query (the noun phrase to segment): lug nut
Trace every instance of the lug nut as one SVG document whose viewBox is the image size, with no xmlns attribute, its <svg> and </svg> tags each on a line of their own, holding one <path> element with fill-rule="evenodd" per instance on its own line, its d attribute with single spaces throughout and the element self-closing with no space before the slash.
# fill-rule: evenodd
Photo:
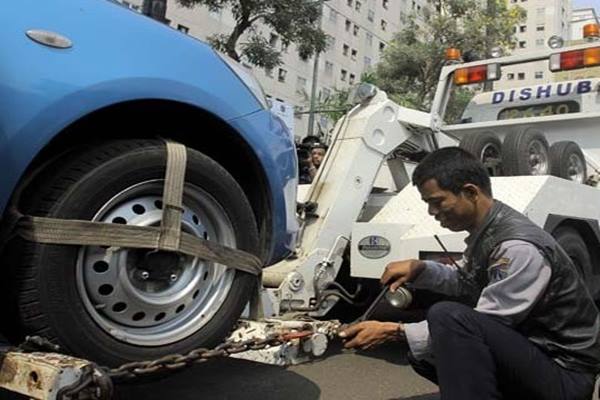
<svg viewBox="0 0 600 400">
<path fill-rule="evenodd" d="M 170 276 L 170 280 L 171 282 L 175 282 L 178 278 L 179 277 L 175 274 L 171 274 Z"/>
<path fill-rule="evenodd" d="M 149 272 L 147 271 L 140 271 L 139 274 L 140 279 L 145 280 L 147 280 L 150 276 Z"/>
</svg>

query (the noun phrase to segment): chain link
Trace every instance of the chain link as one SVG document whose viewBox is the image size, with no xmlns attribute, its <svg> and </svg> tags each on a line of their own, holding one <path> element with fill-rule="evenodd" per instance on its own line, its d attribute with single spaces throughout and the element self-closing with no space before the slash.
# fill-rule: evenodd
<svg viewBox="0 0 600 400">
<path fill-rule="evenodd" d="M 139 377 L 147 377 L 152 375 L 181 370 L 194 364 L 202 363 L 210 359 L 225 357 L 250 350 L 261 350 L 266 348 L 283 344 L 286 339 L 280 335 L 272 335 L 265 338 L 261 338 L 251 339 L 239 342 L 229 341 L 222 344 L 212 349 L 201 348 L 193 349 L 184 355 L 176 354 L 168 355 L 155 360 L 147 361 L 141 361 L 128 363 L 112 369 L 106 368 L 102 368 L 103 372 L 105 373 L 116 383 L 132 380 Z"/>
</svg>

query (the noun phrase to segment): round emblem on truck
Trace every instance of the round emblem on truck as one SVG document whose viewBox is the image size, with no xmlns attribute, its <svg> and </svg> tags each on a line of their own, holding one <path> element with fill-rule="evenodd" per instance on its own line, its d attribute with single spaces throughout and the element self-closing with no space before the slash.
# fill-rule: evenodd
<svg viewBox="0 0 600 400">
<path fill-rule="evenodd" d="M 391 247 L 390 242 L 386 238 L 379 236 L 372 235 L 374 236 L 368 236 L 360 240 L 358 244 L 358 250 L 361 255 L 367 258 L 372 259 L 376 259 L 384 257 L 390 253 Z"/>
</svg>

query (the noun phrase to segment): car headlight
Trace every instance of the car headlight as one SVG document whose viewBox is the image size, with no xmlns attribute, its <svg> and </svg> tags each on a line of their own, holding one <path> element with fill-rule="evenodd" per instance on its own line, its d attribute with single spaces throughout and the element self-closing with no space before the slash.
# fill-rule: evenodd
<svg viewBox="0 0 600 400">
<path fill-rule="evenodd" d="M 226 55 L 216 52 L 219 56 L 230 68 L 250 90 L 265 109 L 270 108 L 268 101 L 262 87 L 256 78 L 239 63 Z"/>
</svg>

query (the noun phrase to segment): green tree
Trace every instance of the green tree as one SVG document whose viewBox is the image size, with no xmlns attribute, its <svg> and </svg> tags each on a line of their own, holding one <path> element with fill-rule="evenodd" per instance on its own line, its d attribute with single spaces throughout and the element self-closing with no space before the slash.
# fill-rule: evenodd
<svg viewBox="0 0 600 400">
<path fill-rule="evenodd" d="M 278 35 L 284 47 L 292 43 L 296 44 L 300 57 L 307 58 L 326 49 L 326 35 L 321 29 L 318 23 L 322 12 L 322 3 L 317 0 L 176 0 L 184 7 L 206 6 L 210 11 L 219 11 L 223 9 L 230 9 L 237 24 L 228 35 L 221 34 L 213 35 L 208 39 L 212 46 L 238 61 L 242 58 L 257 66 L 269 69 L 281 64 L 281 50 L 272 45 L 268 39 L 258 33 L 254 25 L 259 22 L 269 27 Z M 239 41 L 246 34 L 244 42 Z"/>
<path fill-rule="evenodd" d="M 431 105 L 444 59 L 445 50 L 450 47 L 458 48 L 475 55 L 484 56 L 488 54 L 491 46 L 497 46 L 507 50 L 513 47 L 514 37 L 513 29 L 516 24 L 524 19 L 525 14 L 523 9 L 519 7 L 508 8 L 505 0 L 490 0 L 495 2 L 492 7 L 480 0 L 439 0 L 433 2 L 437 10 L 428 14 L 427 24 L 417 24 L 415 17 L 410 17 L 405 28 L 397 34 L 385 51 L 382 62 L 378 64 L 376 72 L 376 84 L 385 90 L 392 99 L 404 106 L 427 111 Z M 468 97 L 458 92 L 458 98 L 467 101 Z"/>
</svg>

